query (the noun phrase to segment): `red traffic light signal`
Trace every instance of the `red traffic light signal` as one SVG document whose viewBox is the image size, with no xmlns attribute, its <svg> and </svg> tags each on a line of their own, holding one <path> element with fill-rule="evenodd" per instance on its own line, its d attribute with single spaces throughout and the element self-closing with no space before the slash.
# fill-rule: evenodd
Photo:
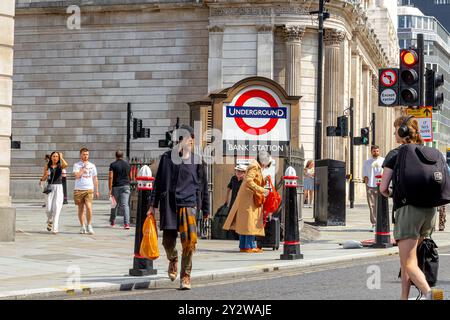
<svg viewBox="0 0 450 320">
<path fill-rule="evenodd" d="M 422 85 L 421 81 L 423 66 L 423 55 L 419 49 L 413 49 L 404 49 L 400 50 L 400 105 L 411 106 L 419 106 L 420 104 L 421 85 Z"/>
<path fill-rule="evenodd" d="M 402 61 L 400 62 L 409 67 L 411 67 L 415 65 L 419 62 L 419 57 L 416 51 L 414 50 L 401 50 L 400 56 L 401 60 Z"/>
</svg>

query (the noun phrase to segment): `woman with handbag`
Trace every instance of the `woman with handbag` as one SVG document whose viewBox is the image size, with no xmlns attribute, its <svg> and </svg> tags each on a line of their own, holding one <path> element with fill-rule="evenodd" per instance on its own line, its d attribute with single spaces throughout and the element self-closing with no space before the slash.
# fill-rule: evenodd
<svg viewBox="0 0 450 320">
<path fill-rule="evenodd" d="M 272 162 L 271 156 L 263 150 L 252 163 L 248 166 L 244 180 L 240 187 L 235 201 L 229 212 L 228 217 L 223 226 L 223 230 L 235 230 L 240 236 L 240 252 L 245 252 L 249 253 L 262 251 L 262 249 L 256 247 L 255 236 L 264 236 L 264 226 L 262 205 L 263 205 L 265 197 L 269 194 L 268 190 L 264 188 L 265 180 L 262 173 L 262 169 L 269 167 Z"/>
<path fill-rule="evenodd" d="M 67 166 L 67 162 L 63 158 L 62 153 L 56 152 L 52 152 L 50 156 L 50 160 L 44 168 L 43 175 L 40 180 L 40 185 L 47 180 L 47 185 L 43 191 L 46 195 L 46 203 L 47 225 L 47 231 L 57 234 L 59 225 L 59 217 L 63 205 L 64 197 L 62 182 L 62 172 Z"/>
</svg>

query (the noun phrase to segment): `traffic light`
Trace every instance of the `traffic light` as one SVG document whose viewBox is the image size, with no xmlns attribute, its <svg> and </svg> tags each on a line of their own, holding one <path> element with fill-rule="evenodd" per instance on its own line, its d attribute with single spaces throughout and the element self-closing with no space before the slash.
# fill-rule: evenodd
<svg viewBox="0 0 450 320">
<path fill-rule="evenodd" d="M 348 136 L 348 118 L 345 116 L 339 116 L 341 117 L 337 117 L 337 126 L 327 126 L 326 131 L 327 129 L 327 136 L 341 136 L 343 137 Z"/>
<path fill-rule="evenodd" d="M 142 133 L 142 127 L 143 129 L 142 123 L 142 119 L 133 118 L 133 139 L 137 139 L 141 137 Z"/>
<path fill-rule="evenodd" d="M 143 138 L 150 138 L 150 128 L 143 128 Z"/>
<path fill-rule="evenodd" d="M 444 94 L 441 92 L 436 92 L 437 88 L 444 84 L 444 78 L 443 74 L 438 74 L 433 70 L 428 69 L 425 74 L 426 87 L 425 96 L 425 102 L 426 106 L 432 106 L 434 110 L 440 110 L 442 105 L 444 101 Z"/>
<path fill-rule="evenodd" d="M 421 83 L 423 66 L 423 55 L 418 49 L 412 48 L 410 49 L 404 49 L 400 50 L 400 91 L 399 104 L 405 106 L 420 106 Z"/>
<path fill-rule="evenodd" d="M 165 139 L 162 139 L 158 141 L 159 143 L 159 148 L 172 148 L 173 146 L 172 135 L 174 130 L 170 130 L 172 131 L 167 131 L 165 134 Z"/>
<path fill-rule="evenodd" d="M 337 131 L 338 135 L 344 137 L 348 136 L 348 118 L 345 116 L 341 116 L 337 118 L 337 126 L 338 130 Z"/>
<path fill-rule="evenodd" d="M 368 145 L 369 143 L 369 127 L 364 127 L 366 128 L 361 128 L 360 132 L 361 134 L 361 144 L 364 145 Z"/>
<path fill-rule="evenodd" d="M 389 107 L 393 107 L 398 106 L 399 96 L 399 68 L 384 68 L 379 70 L 378 104 L 380 106 Z"/>
</svg>

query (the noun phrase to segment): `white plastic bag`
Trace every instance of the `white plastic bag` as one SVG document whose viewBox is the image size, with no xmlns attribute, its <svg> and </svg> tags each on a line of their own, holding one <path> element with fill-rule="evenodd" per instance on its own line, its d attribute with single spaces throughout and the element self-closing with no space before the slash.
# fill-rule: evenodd
<svg viewBox="0 0 450 320">
<path fill-rule="evenodd" d="M 111 209 L 112 208 L 116 208 L 117 204 L 116 200 L 115 200 L 114 196 L 110 196 Z"/>
</svg>

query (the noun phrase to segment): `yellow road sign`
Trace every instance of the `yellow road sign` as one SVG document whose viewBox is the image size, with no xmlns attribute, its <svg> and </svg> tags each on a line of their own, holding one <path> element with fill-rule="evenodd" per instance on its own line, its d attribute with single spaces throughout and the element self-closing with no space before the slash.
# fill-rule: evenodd
<svg viewBox="0 0 450 320">
<path fill-rule="evenodd" d="M 431 106 L 427 107 L 420 107 L 416 109 L 412 108 L 408 108 L 406 111 L 407 115 L 411 115 L 417 118 L 431 118 L 432 116 L 432 108 Z"/>
<path fill-rule="evenodd" d="M 433 140 L 432 114 L 432 106 L 420 107 L 416 109 L 412 108 L 408 108 L 406 111 L 407 115 L 413 116 L 417 119 L 419 126 L 419 131 L 421 135 L 425 142 L 432 142 Z"/>
</svg>

